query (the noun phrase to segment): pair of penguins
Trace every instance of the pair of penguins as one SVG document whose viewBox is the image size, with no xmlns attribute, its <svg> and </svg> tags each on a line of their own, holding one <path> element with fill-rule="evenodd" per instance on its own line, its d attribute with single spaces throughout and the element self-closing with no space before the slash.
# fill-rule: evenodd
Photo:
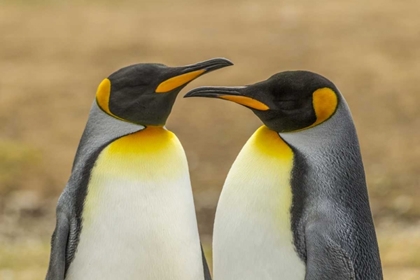
<svg viewBox="0 0 420 280">
<path fill-rule="evenodd" d="M 357 138 L 350 112 L 343 97 L 333 83 L 318 74 L 305 71 L 289 71 L 276 74 L 266 80 L 252 85 L 236 87 L 199 87 L 189 92 L 185 97 L 207 97 L 224 99 L 246 106 L 260 118 L 264 125 L 257 130 L 242 149 L 228 174 L 217 208 L 213 235 L 214 276 L 215 280 L 383 279 L 376 237 L 369 204 L 364 172 Z M 226 59 L 217 58 L 184 67 L 170 67 L 160 64 L 137 64 L 120 69 L 101 82 L 76 154 L 70 178 L 58 202 L 56 228 L 52 237 L 52 250 L 46 280 L 122 279 L 161 280 L 207 280 L 211 278 L 200 244 L 187 161 L 183 148 L 175 135 L 164 127 L 178 93 L 189 82 L 206 73 L 233 64 Z"/>
</svg>

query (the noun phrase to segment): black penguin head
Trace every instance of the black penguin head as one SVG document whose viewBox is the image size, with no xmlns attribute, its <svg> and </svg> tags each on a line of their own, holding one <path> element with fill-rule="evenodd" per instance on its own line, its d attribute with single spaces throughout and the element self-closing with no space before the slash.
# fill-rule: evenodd
<svg viewBox="0 0 420 280">
<path fill-rule="evenodd" d="M 102 81 L 97 90 L 96 99 L 98 106 L 107 114 L 118 119 L 138 124 L 147 125 L 164 125 L 170 113 L 176 98 L 181 89 L 191 81 L 205 73 L 221 68 L 232 65 L 230 61 L 221 58 L 217 58 L 195 64 L 182 67 L 169 67 L 162 64 L 138 64 L 129 66 L 118 70 Z"/>
<path fill-rule="evenodd" d="M 338 105 L 339 99 L 338 91 L 332 82 L 317 74 L 306 71 L 289 71 L 276 74 L 264 81 L 251 85 L 240 87 L 202 87 L 194 89 L 185 95 L 185 97 L 214 97 L 232 101 L 250 108 L 262 121 L 266 126 L 275 131 L 280 132 L 289 132 L 311 127 L 319 124 L 325 121 L 333 115 Z"/>
</svg>

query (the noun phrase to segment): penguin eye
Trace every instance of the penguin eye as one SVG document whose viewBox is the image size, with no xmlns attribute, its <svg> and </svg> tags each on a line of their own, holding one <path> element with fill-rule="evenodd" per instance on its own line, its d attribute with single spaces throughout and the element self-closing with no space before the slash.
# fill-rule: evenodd
<svg viewBox="0 0 420 280">
<path fill-rule="evenodd" d="M 282 110 L 294 110 L 298 108 L 299 106 L 299 102 L 298 104 L 297 100 L 278 100 L 277 103 L 278 107 Z"/>
<path fill-rule="evenodd" d="M 126 88 L 136 88 L 146 86 L 148 85 L 148 82 L 142 79 L 124 78 L 126 79 L 121 79 L 117 80 L 112 83 L 115 88 L 123 89 Z"/>
<path fill-rule="evenodd" d="M 127 83 L 127 86 L 130 87 L 139 87 L 148 86 L 150 83 L 151 82 L 144 79 L 134 79 Z"/>
</svg>

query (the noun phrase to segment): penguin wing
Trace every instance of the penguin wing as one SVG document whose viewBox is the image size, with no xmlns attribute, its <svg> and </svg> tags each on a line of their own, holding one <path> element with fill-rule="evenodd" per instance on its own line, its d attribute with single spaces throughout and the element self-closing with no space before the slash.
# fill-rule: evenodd
<svg viewBox="0 0 420 280">
<path fill-rule="evenodd" d="M 70 221 L 66 214 L 57 210 L 57 218 L 56 227 L 52 236 L 51 245 L 51 254 L 49 266 L 46 278 L 46 280 L 63 280 L 65 276 L 66 266 L 67 246 L 70 235 Z"/>
<path fill-rule="evenodd" d="M 346 251 L 341 246 L 325 233 L 325 226 L 323 231 L 319 225 L 318 229 L 307 230 L 306 235 L 306 246 L 307 254 L 306 273 L 305 280 L 319 280 L 323 279 L 328 280 L 328 279 L 343 280 L 356 280 L 354 264 Z"/>
</svg>

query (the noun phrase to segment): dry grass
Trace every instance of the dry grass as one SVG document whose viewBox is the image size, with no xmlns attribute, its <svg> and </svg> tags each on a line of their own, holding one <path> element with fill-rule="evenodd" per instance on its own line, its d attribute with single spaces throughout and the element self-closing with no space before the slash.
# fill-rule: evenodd
<svg viewBox="0 0 420 280">
<path fill-rule="evenodd" d="M 399 3 L 390 0 L 333 2 L 324 0 L 316 1 L 210 1 L 93 1 L 22 1 L 0 1 L 0 169 L 0 279 L 42 279 L 48 258 L 48 240 L 53 226 L 55 201 L 68 177 L 73 157 L 91 105 L 97 84 L 106 76 L 120 67 L 137 62 L 160 62 L 170 65 L 181 65 L 219 56 L 230 58 L 237 65 L 200 78 L 187 88 L 207 84 L 238 85 L 256 82 L 282 70 L 307 69 L 323 74 L 335 82 L 346 97 L 352 110 L 360 138 L 385 272 L 386 279 L 413 279 L 420 274 L 420 205 L 417 201 L 420 197 L 420 145 L 420 102 L 416 83 L 420 69 L 420 2 L 413 0 Z M 248 110 L 227 102 L 197 99 L 184 100 L 179 98 L 167 126 L 179 136 L 187 152 L 191 169 L 201 233 L 207 245 L 210 239 L 214 209 L 223 181 L 232 162 L 246 140 L 260 123 Z"/>
</svg>

